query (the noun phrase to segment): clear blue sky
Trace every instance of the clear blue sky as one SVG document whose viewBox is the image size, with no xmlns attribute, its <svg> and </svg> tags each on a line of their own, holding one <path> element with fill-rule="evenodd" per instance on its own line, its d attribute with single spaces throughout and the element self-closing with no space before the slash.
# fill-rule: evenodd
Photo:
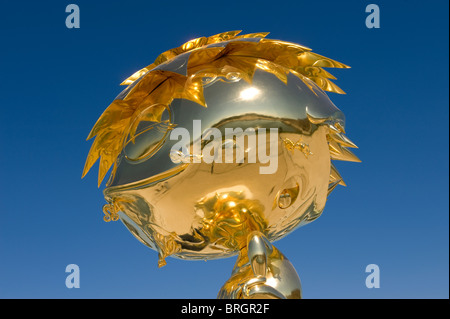
<svg viewBox="0 0 450 319">
<path fill-rule="evenodd" d="M 168 258 L 167 266 L 157 269 L 157 253 L 143 246 L 119 223 L 106 223 L 102 221 L 103 187 L 97 188 L 96 167 L 81 181 L 81 173 L 91 142 L 84 141 L 98 117 L 121 89 L 118 84 L 135 71 L 151 63 L 159 53 L 199 36 L 207 36 L 230 30 L 242 30 L 247 33 L 270 31 L 269 37 L 303 44 L 324 55 L 350 65 L 351 69 L 333 71 L 347 95 L 330 94 L 330 98 L 347 116 L 347 135 L 360 147 L 356 152 L 363 162 L 359 164 L 343 162 L 336 163 L 348 186 L 334 190 L 320 219 L 275 243 L 294 265 L 302 279 L 304 298 L 449 298 L 449 90 L 448 1 L 374 1 L 381 9 L 381 29 L 368 29 L 365 25 L 367 1 L 195 1 L 59 1 L 7 1 L 0 4 L 0 70 L 1 74 L 0 115 L 0 298 L 213 298 L 230 274 L 235 259 L 191 262 Z M 381 288 L 368 290 L 365 285 L 365 266 L 374 263 L 380 266 Z M 71 3 L 79 4 L 81 12 L 81 29 L 67 29 L 65 7 Z M 73 263 L 79 265 L 81 272 L 81 289 L 67 289 L 65 267 Z"/>
</svg>

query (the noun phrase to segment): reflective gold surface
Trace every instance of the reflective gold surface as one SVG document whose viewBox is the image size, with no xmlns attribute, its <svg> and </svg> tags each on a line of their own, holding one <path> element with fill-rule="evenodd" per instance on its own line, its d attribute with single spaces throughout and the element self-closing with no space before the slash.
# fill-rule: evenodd
<svg viewBox="0 0 450 319">
<path fill-rule="evenodd" d="M 177 48 L 164 52 L 150 65 L 134 74 L 122 83 L 130 87 L 104 111 L 87 138 L 97 136 L 90 150 L 83 173 L 83 177 L 100 157 L 99 185 L 121 151 L 126 137 L 134 135 L 140 121 L 159 121 L 165 106 L 169 106 L 174 99 L 179 98 L 190 100 L 206 107 L 203 92 L 202 79 L 212 74 L 215 77 L 226 77 L 230 74 L 236 74 L 247 82 L 251 83 L 255 70 L 260 69 L 273 74 L 282 82 L 287 83 L 287 74 L 295 74 L 313 91 L 312 81 L 325 91 L 343 93 L 343 91 L 330 81 L 335 78 L 321 67 L 347 68 L 346 65 L 311 52 L 310 49 L 297 44 L 275 40 L 242 37 L 231 40 L 240 31 L 233 31 L 206 38 L 194 39 Z M 265 33 L 255 35 L 262 37 Z"/>
<path fill-rule="evenodd" d="M 264 38 L 267 32 L 240 36 L 238 30 L 209 37 L 194 39 L 177 48 L 162 53 L 154 63 L 132 75 L 121 84 L 129 85 L 103 113 L 93 128 L 88 138 L 96 137 L 89 153 L 82 176 L 100 159 L 98 185 L 112 166 L 112 171 L 104 193 L 107 204 L 104 208 L 104 221 L 120 220 L 139 241 L 158 252 L 160 267 L 165 265 L 167 256 L 185 259 L 213 259 L 239 255 L 232 275 L 219 292 L 219 298 L 301 298 L 300 281 L 293 265 L 270 243 L 285 236 L 297 228 L 314 220 L 322 214 L 329 193 L 337 186 L 346 184 L 330 160 L 360 161 L 349 149 L 357 146 L 344 135 L 345 119 L 343 113 L 330 101 L 324 91 L 343 93 L 331 80 L 335 78 L 324 67 L 348 68 L 344 64 L 321 56 L 298 44 Z M 185 145 L 190 154 L 174 153 L 172 149 L 178 141 L 169 136 L 177 128 L 187 128 L 191 140 Z M 261 169 L 269 169 L 273 162 L 253 161 L 253 156 L 273 148 L 277 151 L 271 159 L 276 159 L 276 171 L 263 175 Z M 221 161 L 204 162 L 205 150 L 223 149 Z M 227 128 L 241 128 L 245 132 L 237 136 L 227 135 Z M 221 137 L 205 140 L 212 128 L 221 133 Z M 225 155 L 230 146 L 234 151 L 232 164 L 227 162 Z M 245 155 L 242 162 L 237 161 L 238 151 Z M 195 129 L 194 121 L 201 121 L 201 129 Z M 268 132 L 276 128 L 276 141 Z M 252 138 L 263 143 L 251 144 Z M 238 141 L 247 141 L 244 148 Z"/>
<path fill-rule="evenodd" d="M 301 284 L 297 273 L 292 265 L 286 257 L 275 247 L 270 243 L 262 233 L 255 231 L 247 235 L 247 243 L 239 252 L 238 258 L 230 278 L 223 286 L 219 292 L 218 298 L 225 299 L 298 299 L 302 297 Z"/>
<path fill-rule="evenodd" d="M 176 167 L 160 176 L 156 175 L 140 182 L 108 187 L 105 191 L 105 198 L 119 207 L 119 214 L 123 220 L 128 220 L 126 225 L 135 234 L 143 233 L 140 239 L 145 242 L 150 238 L 149 247 L 156 233 L 166 236 L 177 234 L 176 241 L 184 248 L 175 256 L 190 259 L 220 258 L 235 255 L 238 247 L 224 243 L 225 237 L 220 237 L 217 231 L 206 231 L 216 223 L 210 217 L 212 209 L 206 209 L 213 204 L 207 198 L 229 194 L 239 194 L 239 198 L 258 206 L 257 220 L 264 220 L 264 227 L 250 229 L 263 231 L 269 240 L 279 239 L 298 226 L 313 220 L 319 216 L 325 204 L 330 176 L 330 166 L 329 151 L 326 140 L 327 127 L 321 126 L 308 136 L 302 135 L 303 140 L 314 150 L 314 154 L 307 157 L 300 151 L 284 148 L 284 136 L 297 141 L 300 133 L 281 133 L 278 143 L 278 157 L 283 159 L 278 162 L 277 174 L 259 174 L 260 163 L 203 163 L 187 163 L 180 167 Z M 117 174 L 119 178 L 122 171 L 120 166 Z M 224 214 L 226 209 L 222 212 L 216 209 L 217 214 Z M 157 244 L 156 250 L 165 250 Z M 291 202 L 285 202 L 288 195 Z M 161 256 L 167 255 L 160 251 Z"/>
</svg>

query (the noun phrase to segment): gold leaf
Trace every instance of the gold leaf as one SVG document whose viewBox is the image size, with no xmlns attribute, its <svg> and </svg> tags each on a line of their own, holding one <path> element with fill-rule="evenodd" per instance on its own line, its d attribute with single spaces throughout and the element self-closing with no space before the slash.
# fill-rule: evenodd
<svg viewBox="0 0 450 319">
<path fill-rule="evenodd" d="M 208 39 L 204 37 L 199 37 L 201 38 L 194 39 L 187 42 L 180 47 L 176 49 L 173 49 L 173 53 L 176 53 L 177 55 L 193 50 L 202 46 L 206 45 L 208 41 Z"/>
<path fill-rule="evenodd" d="M 285 68 L 281 66 L 266 60 L 260 59 L 258 59 L 256 66 L 258 68 L 274 75 L 281 81 L 286 84 L 287 84 L 287 75 L 289 71 Z"/>
<path fill-rule="evenodd" d="M 271 32 L 258 32 L 260 33 L 255 33 L 240 35 L 235 37 L 235 39 L 244 38 L 264 38 Z"/>
<path fill-rule="evenodd" d="M 288 71 L 300 78 L 316 95 L 317 85 L 324 90 L 339 93 L 344 92 L 328 79 L 336 79 L 321 67 L 348 68 L 346 65 L 311 52 L 309 48 L 296 44 L 278 40 L 263 39 L 269 33 L 263 32 L 236 36 L 241 31 L 229 31 L 212 36 L 193 39 L 176 48 L 164 52 L 157 57 L 154 63 L 136 72 L 125 80 L 121 85 L 130 85 L 141 79 L 134 86 L 130 86 L 124 100 L 114 100 L 99 118 L 87 139 L 97 136 L 89 152 L 83 172 L 83 177 L 100 157 L 99 185 L 123 148 L 125 138 L 129 136 L 130 140 L 134 139 L 140 121 L 152 121 L 159 122 L 165 107 L 170 105 L 174 98 L 187 99 L 206 107 L 201 76 L 207 74 L 219 77 L 226 77 L 233 73 L 238 73 L 240 78 L 251 84 L 256 67 L 274 75 L 286 84 Z M 331 159 L 360 161 L 355 155 L 345 148 L 357 146 L 340 133 L 345 133 L 340 123 L 334 123 L 336 132 L 330 127 L 329 143 Z M 172 72 L 161 70 L 154 70 L 155 67 L 185 52 L 191 52 L 188 60 L 187 71 L 188 77 Z M 230 41 L 225 47 L 204 47 L 206 45 L 234 39 L 261 38 L 259 42 L 247 41 Z"/>
<path fill-rule="evenodd" d="M 317 96 L 317 93 L 316 93 L 312 84 L 309 80 L 310 79 L 306 77 L 302 74 L 293 70 L 290 70 L 290 73 L 296 76 L 301 80 L 302 80 L 305 85 Z"/>
<path fill-rule="evenodd" d="M 210 48 L 205 48 L 201 50 L 197 50 L 192 52 L 189 57 L 188 64 L 188 75 L 192 75 L 203 69 L 209 65 L 213 61 L 217 59 L 219 55 L 224 49 L 223 47 L 214 47 Z"/>
<path fill-rule="evenodd" d="M 146 67 L 136 72 L 121 83 L 120 85 L 130 85 L 133 83 L 147 72 L 150 70 L 150 69 Z"/>
<path fill-rule="evenodd" d="M 212 66 L 220 70 L 219 76 L 226 76 L 230 72 L 239 72 L 242 78 L 248 82 L 250 82 L 253 77 L 256 67 L 257 59 L 250 57 L 228 56 L 223 56 L 212 63 L 211 64 Z"/>
<path fill-rule="evenodd" d="M 88 141 L 90 139 L 106 128 L 114 127 L 114 125 L 124 118 L 130 117 L 134 111 L 132 107 L 125 101 L 119 100 L 114 100 L 103 113 L 97 121 L 87 138 Z"/>
<path fill-rule="evenodd" d="M 331 130 L 330 131 L 329 137 L 331 138 L 340 144 L 345 147 L 356 148 L 358 148 L 356 144 L 352 142 L 349 138 L 342 134 Z"/>
<path fill-rule="evenodd" d="M 330 164 L 330 182 L 336 182 L 336 181 L 340 184 L 338 185 L 346 186 L 345 182 L 344 182 L 342 177 L 336 168 L 331 162 Z"/>
<path fill-rule="evenodd" d="M 317 54 L 312 52 L 304 52 L 299 55 L 298 54 L 298 58 L 300 65 L 305 66 L 325 67 L 336 68 L 350 68 L 350 67 L 342 63 L 336 61 Z"/>
<path fill-rule="evenodd" d="M 331 159 L 336 160 L 346 161 L 357 162 L 361 162 L 361 160 L 352 152 L 346 148 L 341 146 L 336 142 L 332 140 L 329 141 L 330 151 L 330 155 Z"/>
<path fill-rule="evenodd" d="M 332 82 L 326 78 L 322 77 L 307 77 L 310 79 L 318 85 L 321 89 L 325 91 L 332 92 L 340 94 L 345 94 L 345 92 L 340 88 Z"/>
<path fill-rule="evenodd" d="M 324 69 L 320 67 L 308 66 L 299 66 L 295 68 L 296 71 L 308 77 L 320 77 L 332 79 L 336 80 L 336 78 L 331 74 Z"/>
<path fill-rule="evenodd" d="M 198 79 L 193 79 L 189 81 L 181 91 L 176 94 L 175 94 L 174 98 L 178 98 L 185 99 L 189 100 L 201 105 L 201 106 L 206 107 L 206 103 L 203 92 L 203 86 L 201 82 L 201 78 L 196 78 Z"/>
<path fill-rule="evenodd" d="M 230 31 L 221 33 L 208 37 L 207 44 L 212 44 L 230 40 L 231 39 L 241 32 L 241 30 L 236 30 L 238 31 Z"/>
</svg>

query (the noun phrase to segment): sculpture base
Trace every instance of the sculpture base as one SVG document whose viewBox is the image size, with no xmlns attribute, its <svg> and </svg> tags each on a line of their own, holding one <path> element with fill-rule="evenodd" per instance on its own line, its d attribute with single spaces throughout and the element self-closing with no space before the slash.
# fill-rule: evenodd
<svg viewBox="0 0 450 319">
<path fill-rule="evenodd" d="M 219 292 L 217 298 L 222 299 L 301 299 L 302 296 L 300 279 L 294 267 L 284 255 L 268 241 L 266 237 L 260 232 L 256 231 L 249 234 L 246 246 L 241 249 L 230 279 L 225 283 Z"/>
</svg>

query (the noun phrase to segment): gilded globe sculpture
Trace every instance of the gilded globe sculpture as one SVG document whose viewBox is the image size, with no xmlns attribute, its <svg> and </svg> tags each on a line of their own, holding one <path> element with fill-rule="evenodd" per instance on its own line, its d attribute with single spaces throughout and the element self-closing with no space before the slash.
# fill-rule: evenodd
<svg viewBox="0 0 450 319">
<path fill-rule="evenodd" d="M 293 264 L 272 244 L 296 229 L 317 219 L 323 212 L 327 198 L 337 185 L 345 185 L 332 160 L 360 161 L 349 149 L 357 147 L 345 134 L 345 115 L 332 103 L 325 92 L 344 93 L 333 81 L 335 77 L 326 68 L 349 68 L 346 65 L 313 52 L 308 48 L 298 44 L 265 38 L 269 33 L 241 34 L 237 30 L 212 36 L 197 38 L 159 55 L 153 63 L 133 74 L 121 84 L 127 87 L 114 99 L 95 124 L 87 139 L 95 138 L 85 164 L 83 175 L 99 160 L 98 185 L 111 170 L 104 192 L 107 204 L 103 207 L 104 221 L 121 221 L 140 242 L 159 253 L 158 267 L 164 266 L 168 256 L 187 260 L 224 258 L 238 255 L 229 279 L 219 291 L 217 298 L 275 298 L 286 299 L 302 297 L 301 282 Z"/>
</svg>

